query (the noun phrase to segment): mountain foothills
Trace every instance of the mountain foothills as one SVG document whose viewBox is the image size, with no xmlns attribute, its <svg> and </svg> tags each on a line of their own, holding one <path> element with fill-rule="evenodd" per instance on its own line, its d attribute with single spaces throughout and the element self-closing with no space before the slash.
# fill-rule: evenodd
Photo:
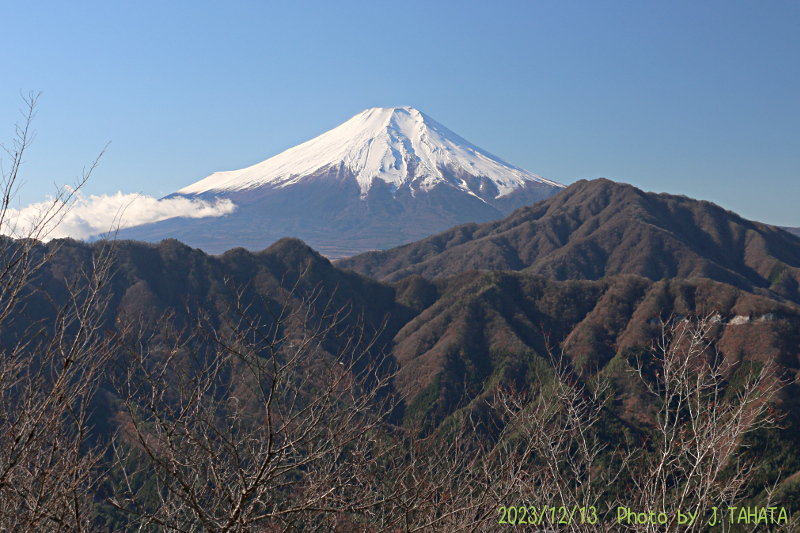
<svg viewBox="0 0 800 533">
<path fill-rule="evenodd" d="M 756 286 L 748 289 L 706 277 L 651 279 L 639 275 L 619 273 L 596 280 L 558 280 L 529 270 L 515 271 L 467 270 L 454 275 L 427 278 L 414 273 L 396 282 L 379 282 L 339 268 L 298 239 L 284 238 L 258 254 L 238 248 L 214 257 L 170 239 L 156 245 L 126 241 L 117 244 L 114 276 L 107 290 L 111 299 L 104 319 L 108 328 L 131 319 L 155 327 L 165 315 L 181 325 L 200 315 L 218 316 L 223 302 L 237 291 L 252 298 L 256 285 L 278 300 L 281 288 L 292 288 L 296 294 L 315 294 L 321 305 L 350 309 L 344 327 L 366 326 L 366 330 L 380 333 L 374 352 L 390 352 L 400 371 L 392 385 L 406 397 L 406 409 L 441 422 L 458 408 L 480 396 L 500 380 L 524 385 L 548 358 L 548 349 L 562 344 L 578 375 L 615 371 L 628 350 L 647 345 L 659 334 L 659 320 L 674 316 L 715 314 L 717 346 L 727 358 L 781 361 L 792 373 L 800 372 L 800 305 Z M 37 285 L 52 294 L 62 294 L 65 283 L 92 262 L 93 245 L 69 240 L 49 243 L 47 247 L 61 246 L 46 270 L 37 275 Z M 27 298 L 25 320 L 42 321 L 52 303 L 38 290 Z M 636 411 L 623 401 L 619 416 L 632 416 Z M 12 326 L 3 331 L 5 345 L 12 344 L 8 336 L 19 330 Z M 783 398 L 794 408 L 795 391 Z M 421 406 L 420 394 L 428 401 Z"/>
<path fill-rule="evenodd" d="M 141 367 L 156 366 L 151 376 L 178 375 L 200 363 L 185 356 L 189 347 L 224 345 L 242 361 L 229 372 L 254 364 L 246 347 L 268 344 L 250 344 L 255 333 L 285 328 L 282 349 L 316 339 L 294 362 L 295 373 L 286 377 L 288 399 L 301 412 L 319 393 L 317 381 L 302 378 L 302 369 L 316 368 L 322 376 L 337 372 L 336 356 L 350 331 L 368 338 L 359 367 L 389 380 L 376 398 L 397 397 L 383 435 L 364 432 L 372 446 L 407 428 L 446 435 L 466 419 L 486 422 L 475 438 L 494 437 L 489 407 L 501 390 L 547 397 L 555 365 L 565 365 L 569 383 L 584 383 L 586 395 L 602 379 L 611 387 L 601 399 L 597 435 L 605 442 L 645 442 L 663 407 L 634 372 L 669 327 L 682 327 L 699 317 L 707 317 L 706 334 L 724 383 L 719 402 L 734 405 L 753 370 L 770 368 L 772 384 L 782 384 L 772 407 L 782 417 L 778 426 L 745 435 L 740 460 L 755 469 L 742 495 L 752 506 L 766 502 L 765 485 L 776 488 L 770 497 L 797 513 L 800 507 L 800 239 L 782 230 L 742 218 L 711 203 L 665 194 L 645 193 L 633 187 L 602 179 L 576 183 L 554 196 L 516 210 L 502 220 L 461 225 L 422 240 L 385 251 L 365 253 L 333 263 L 298 238 L 283 238 L 257 253 L 239 247 L 214 256 L 170 238 L 157 244 L 121 240 L 114 244 L 112 276 L 102 288 L 109 300 L 102 310 L 102 328 L 114 340 L 133 324 L 137 329 L 134 348 L 118 358 L 127 364 L 139 354 L 149 354 Z M 26 346 L 32 334 L 55 338 L 47 325 L 51 315 L 68 308 L 82 271 L 89 271 L 104 244 L 67 240 L 36 245 L 32 256 L 52 255 L 25 290 L 24 311 L 9 317 L 0 331 L 1 346 Z M 146 412 L 154 398 L 166 398 L 169 416 L 179 416 L 177 391 L 161 389 L 144 380 L 142 404 L 126 405 L 119 388 L 101 385 L 92 410 L 93 444 L 119 434 L 115 451 L 147 447 L 150 437 L 135 439 L 133 413 Z M 217 410 L 210 417 L 227 428 L 223 413 L 238 413 L 247 420 L 247 409 L 215 403 L 217 381 L 209 381 L 208 397 Z M 391 181 L 360 182 L 350 175 L 355 197 L 381 190 L 391 199 Z M 420 194 L 436 175 L 419 173 L 410 183 L 398 178 L 396 191 Z M 337 328 L 320 328 L 316 312 L 338 310 Z M 236 402 L 260 386 L 246 380 L 231 386 Z M 342 381 L 334 389 L 357 404 L 360 389 Z M 191 412 L 185 426 L 165 427 L 163 444 L 195 422 Z M 201 187 L 223 189 L 229 178 L 220 176 L 191 190 L 202 195 Z M 278 324 L 275 311 L 292 307 L 305 310 Z M 115 527 L 126 522 L 112 510 L 98 516 Z M 169 353 L 183 363 L 177 367 L 158 366 Z M 146 484 L 136 468 L 132 484 L 137 491 Z M 424 472 L 434 472 L 439 456 L 420 466 Z M 246 324 L 245 335 L 238 337 L 232 324 Z M 403 481 L 379 474 L 377 484 Z M 179 445 L 172 465 L 184 465 Z M 178 492 L 194 488 L 193 482 L 169 489 Z M 288 484 L 294 484 L 294 467 L 286 469 Z M 270 420 L 257 420 L 248 427 L 263 428 Z M 605 472 L 610 456 L 596 459 Z M 361 487 L 363 472 L 348 481 Z M 302 448 L 309 454 L 322 440 Z M 215 477 L 204 490 L 220 486 Z M 140 427 L 160 424 L 155 417 Z M 288 427 L 305 422 L 294 417 Z M 498 506 L 485 507 L 493 517 Z M 202 423 L 196 434 L 208 434 Z M 229 322 L 232 309 L 238 322 Z"/>
<path fill-rule="evenodd" d="M 215 173 L 168 196 L 210 200 L 229 199 L 238 207 L 234 213 L 218 218 L 192 219 L 176 218 L 123 230 L 119 237 L 153 242 L 172 237 L 216 255 L 236 246 L 259 251 L 284 236 L 297 236 L 328 257 L 343 257 L 369 250 L 384 249 L 417 240 L 457 224 L 495 220 L 524 205 L 528 205 L 562 190 L 563 186 L 512 165 L 474 145 L 412 107 L 367 109 L 338 127 L 260 163 L 241 170 Z"/>
<path fill-rule="evenodd" d="M 577 182 L 557 195 L 533 205 L 519 209 L 504 219 L 487 223 L 462 225 L 411 244 L 385 251 L 374 251 L 338 261 L 337 265 L 381 280 L 396 281 L 413 274 L 435 279 L 476 269 L 517 271 L 540 274 L 552 280 L 584 279 L 592 281 L 619 274 L 632 274 L 654 280 L 666 278 L 703 278 L 715 280 L 758 294 L 800 303 L 800 240 L 779 228 L 747 220 L 714 204 L 674 195 L 647 193 L 629 185 L 599 179 Z"/>
<path fill-rule="evenodd" d="M 278 300 L 281 287 L 294 287 L 294 292 L 316 293 L 319 300 L 349 310 L 346 327 L 364 327 L 378 336 L 372 355 L 387 353 L 398 371 L 390 386 L 404 398 L 394 422 L 444 424 L 458 412 L 475 408 L 499 386 L 528 387 L 552 361 L 552 354 L 562 349 L 576 377 L 605 376 L 611 378 L 616 395 L 608 414 L 623 424 L 640 424 L 649 414 L 648 396 L 631 383 L 630 358 L 653 344 L 672 317 L 714 316 L 714 347 L 730 363 L 729 380 L 742 364 L 779 363 L 782 377 L 790 383 L 800 374 L 800 240 L 779 229 L 741 218 L 710 203 L 677 196 L 648 193 L 603 179 L 575 184 L 558 195 L 491 223 L 463 225 L 415 243 L 383 252 L 371 252 L 334 264 L 298 239 L 284 238 L 257 254 L 238 248 L 215 257 L 171 239 L 155 245 L 127 241 L 117 242 L 115 274 L 110 289 L 111 300 L 105 319 L 109 328 L 132 317 L 155 328 L 161 317 L 170 316 L 178 323 L 188 323 L 192 316 L 214 316 L 233 287 L 250 292 L 257 284 Z M 754 447 L 772 461 L 759 473 L 758 481 L 779 481 L 777 464 L 783 462 L 783 478 L 800 470 L 800 444 L 800 390 L 793 384 L 783 389 L 778 402 L 788 416 L 781 431 Z M 68 240 L 45 245 L 61 247 L 37 282 L 58 292 L 58 286 L 92 260 L 93 245 Z M 108 418 L 100 427 L 116 424 L 112 396 L 106 396 Z M 49 304 L 32 294 L 27 309 L 45 309 Z M 382 280 L 360 276 L 353 269 Z M 781 490 L 797 491 L 791 483 Z"/>
</svg>

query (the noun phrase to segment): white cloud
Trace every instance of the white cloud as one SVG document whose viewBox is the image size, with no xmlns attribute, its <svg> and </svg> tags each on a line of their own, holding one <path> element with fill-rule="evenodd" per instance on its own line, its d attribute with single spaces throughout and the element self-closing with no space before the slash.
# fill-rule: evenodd
<svg viewBox="0 0 800 533">
<path fill-rule="evenodd" d="M 61 200 L 50 198 L 46 201 L 33 204 L 19 210 L 9 209 L 0 229 L 0 233 L 17 237 L 30 235 L 45 241 L 56 238 L 70 237 L 78 239 L 84 239 L 113 230 L 117 227 L 126 228 L 176 217 L 200 218 L 221 216 L 235 211 L 236 205 L 228 199 L 218 199 L 213 202 L 180 197 L 159 200 L 153 197 L 137 194 L 93 195 L 86 197 L 78 192 L 75 196 L 75 201 L 68 210 Z M 43 232 L 31 233 L 32 228 L 43 225 L 41 221 L 48 219 Z M 51 215 L 54 206 L 60 210 L 55 217 Z"/>
</svg>

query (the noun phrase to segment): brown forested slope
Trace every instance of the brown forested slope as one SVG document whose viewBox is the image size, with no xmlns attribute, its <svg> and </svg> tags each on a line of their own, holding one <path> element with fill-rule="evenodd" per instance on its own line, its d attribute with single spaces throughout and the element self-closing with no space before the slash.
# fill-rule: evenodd
<svg viewBox="0 0 800 533">
<path fill-rule="evenodd" d="M 414 243 L 382 252 L 370 252 L 339 261 L 337 265 L 382 280 L 395 281 L 415 273 L 433 279 L 475 269 L 529 271 L 557 280 L 576 279 L 598 279 L 609 275 L 634 274 L 653 280 L 668 278 L 708 278 L 751 290 L 800 302 L 800 240 L 779 228 L 745 219 L 712 203 L 675 195 L 648 193 L 629 185 L 602 179 L 578 182 L 551 198 L 517 210 L 504 219 L 495 222 L 462 225 Z"/>
<path fill-rule="evenodd" d="M 415 274 L 393 284 L 377 282 L 337 268 L 297 239 L 285 239 L 256 255 L 239 248 L 216 258 L 172 240 L 157 245 L 123 242 L 118 245 L 116 273 L 110 287 L 112 294 L 106 324 L 110 328 L 121 319 L 140 316 L 157 326 L 159 318 L 174 312 L 174 320 L 184 322 L 201 313 L 214 320 L 230 287 L 250 291 L 258 285 L 277 300 L 280 287 L 293 287 L 301 277 L 298 293 L 317 293 L 319 307 L 329 304 L 348 311 L 345 328 L 365 323 L 368 331 L 381 331 L 377 352 L 390 353 L 401 371 L 394 383 L 411 408 L 415 398 L 426 388 L 435 405 L 415 406 L 441 420 L 459 404 L 478 396 L 490 380 L 509 379 L 524 387 L 538 364 L 546 364 L 548 344 L 556 349 L 563 343 L 576 371 L 590 374 L 602 370 L 628 347 L 651 345 L 659 316 L 719 313 L 719 345 L 724 355 L 736 358 L 774 358 L 788 368 L 800 368 L 800 307 L 706 278 L 655 280 L 628 274 L 609 276 L 597 281 L 575 280 L 556 281 L 532 272 L 498 272 L 472 271 L 431 280 Z M 65 244 L 36 282 L 57 301 L 62 281 L 91 260 L 92 246 L 72 241 Z M 32 293 L 25 313 L 33 320 L 47 320 L 51 305 Z M 255 306 L 252 311 L 268 319 L 266 311 Z M 0 336 L 13 335 L 13 326 Z"/>
<path fill-rule="evenodd" d="M 651 346 L 661 331 L 661 320 L 690 315 L 715 315 L 714 342 L 721 355 L 734 361 L 771 359 L 782 364 L 793 376 L 800 368 L 800 309 L 795 304 L 783 303 L 707 279 L 652 281 L 639 276 L 619 275 L 596 281 L 553 281 L 531 273 L 473 271 L 433 282 L 426 288 L 417 276 L 405 279 L 397 285 L 399 299 L 408 298 L 408 294 L 434 290 L 440 296 L 394 335 L 392 353 L 402 368 L 395 385 L 405 394 L 415 417 L 423 413 L 440 420 L 458 407 L 496 386 L 498 380 L 524 387 L 529 385 L 541 366 L 551 365 L 548 350 L 557 353 L 563 348 L 575 371 L 584 376 L 602 372 L 616 374 L 628 350 Z M 620 396 L 619 413 L 623 417 L 642 410 L 641 399 L 624 394 Z M 796 389 L 785 389 L 785 405 L 800 415 L 799 405 L 795 405 Z M 622 391 L 630 378 L 619 374 Z"/>
<path fill-rule="evenodd" d="M 400 369 L 394 385 L 403 396 L 408 412 L 442 421 L 460 405 L 470 402 L 500 380 L 525 387 L 541 365 L 549 366 L 548 346 L 559 352 L 562 345 L 578 374 L 589 375 L 604 371 L 629 348 L 650 346 L 659 329 L 658 320 L 672 315 L 719 314 L 717 346 L 723 355 L 737 360 L 771 358 L 793 372 L 800 368 L 800 307 L 730 285 L 704 278 L 655 280 L 627 273 L 598 280 L 553 280 L 532 272 L 471 271 L 431 280 L 415 274 L 393 284 L 378 282 L 338 269 L 298 239 L 285 239 L 256 254 L 238 248 L 216 258 L 172 240 L 157 245 L 123 242 L 118 244 L 116 273 L 111 282 L 112 297 L 106 324 L 110 329 L 118 320 L 138 316 L 158 327 L 159 318 L 172 313 L 178 322 L 191 321 L 192 315 L 203 314 L 214 320 L 231 287 L 249 292 L 258 285 L 277 301 L 281 287 L 297 286 L 297 294 L 317 293 L 320 309 L 329 303 L 348 312 L 344 327 L 367 326 L 367 331 L 382 331 L 375 351 L 390 354 Z M 61 281 L 90 261 L 92 246 L 72 241 L 65 243 L 37 281 L 57 302 Z M 47 320 L 50 305 L 33 293 L 28 301 L 28 313 L 33 320 Z M 268 312 L 255 306 L 251 311 L 268 320 Z M 800 417 L 800 405 L 791 407 Z M 13 327 L 0 337 L 13 334 Z"/>
<path fill-rule="evenodd" d="M 645 429 L 656 403 L 631 372 L 633 358 L 645 353 L 661 332 L 662 321 L 680 327 L 695 316 L 710 316 L 712 351 L 725 361 L 725 394 L 735 390 L 736 379 L 764 361 L 777 362 L 778 371 L 768 376 L 786 381 L 777 405 L 786 415 L 780 430 L 760 434 L 752 449 L 760 468 L 754 487 L 783 480 L 787 473 L 800 473 L 800 392 L 794 379 L 800 374 L 800 305 L 783 299 L 761 286 L 754 290 L 702 277 L 652 280 L 636 274 L 619 274 L 596 280 L 555 280 L 531 271 L 472 270 L 432 279 L 413 274 L 393 283 L 376 281 L 336 267 L 298 239 L 283 239 L 261 253 L 237 249 L 214 257 L 170 239 L 157 245 L 117 242 L 113 277 L 104 286 L 109 299 L 100 328 L 113 349 L 108 386 L 103 382 L 92 406 L 91 433 L 100 444 L 128 427 L 121 394 L 128 390 L 111 385 L 133 355 L 141 354 L 146 366 L 169 354 L 179 354 L 165 368 L 181 370 L 227 354 L 216 350 L 237 328 L 229 306 L 241 293 L 244 304 L 233 308 L 233 316 L 247 316 L 245 332 L 225 347 L 249 357 L 270 354 L 263 344 L 247 344 L 248 338 L 280 330 L 279 342 L 291 349 L 295 340 L 314 337 L 313 347 L 298 353 L 296 368 L 319 368 L 325 372 L 359 353 L 349 349 L 349 333 L 363 330 L 368 341 L 377 336 L 364 359 L 389 355 L 389 365 L 353 366 L 352 375 L 379 376 L 389 367 L 399 371 L 382 390 L 400 392 L 402 405 L 391 411 L 394 424 L 450 427 L 463 413 L 479 417 L 494 393 L 502 389 L 538 392 L 563 348 L 570 379 L 591 384 L 596 376 L 607 376 L 613 388 L 604 408 L 603 439 L 613 439 L 619 428 Z M 0 348 L 28 345 L 32 335 L 52 336 L 54 312 L 70 305 L 70 289 L 77 274 L 89 268 L 100 246 L 68 240 L 36 246 L 36 254 L 61 246 L 27 286 L 23 306 L 0 328 Z M 586 213 L 566 211 L 563 221 L 599 218 L 595 233 L 608 232 L 619 212 L 643 210 L 649 200 L 659 209 L 692 212 L 690 199 L 655 197 L 613 183 L 607 190 L 623 197 L 612 202 L 597 195 L 584 206 Z M 746 251 L 759 242 L 773 255 L 769 231 L 729 214 L 731 235 L 743 230 Z M 292 373 L 286 383 L 310 399 L 320 388 Z M 276 321 L 285 301 L 305 299 L 294 306 L 303 311 L 290 319 Z M 697 221 L 700 215 L 682 217 L 714 234 L 724 234 L 715 219 Z M 792 274 L 792 266 L 773 267 L 769 275 L 778 282 Z M 317 328 L 324 316 L 341 309 L 335 328 Z M 707 257 L 725 257 L 726 250 L 707 244 Z M 359 400 L 359 388 L 352 388 L 344 408 Z M 746 276 L 732 271 L 740 285 L 752 284 Z M 797 496 L 800 488 L 784 483 L 785 492 Z M 231 374 L 238 405 L 240 381 Z M 125 324 L 134 326 L 131 334 L 125 334 Z M 784 254 L 781 261 L 792 262 L 791 254 Z M 172 391 L 160 385 L 155 390 Z"/>
</svg>

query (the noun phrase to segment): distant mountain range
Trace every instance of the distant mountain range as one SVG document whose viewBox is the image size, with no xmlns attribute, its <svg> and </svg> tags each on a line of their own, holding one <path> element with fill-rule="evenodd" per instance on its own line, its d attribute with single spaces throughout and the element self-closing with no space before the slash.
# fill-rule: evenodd
<svg viewBox="0 0 800 533">
<path fill-rule="evenodd" d="M 215 173 L 168 196 L 210 200 L 229 199 L 238 207 L 234 213 L 218 218 L 193 219 L 176 218 L 123 230 L 119 237 L 153 242 L 172 237 L 210 253 L 221 253 L 236 246 L 259 251 L 284 236 L 298 237 L 328 257 L 345 257 L 369 250 L 384 249 L 418 240 L 461 223 L 497 220 L 521 206 L 532 204 L 563 189 L 562 185 L 512 165 L 474 145 L 412 107 L 368 109 L 331 131 L 253 166 L 241 170 Z"/>
<path fill-rule="evenodd" d="M 781 228 L 791 233 L 800 237 L 800 228 L 792 227 L 783 227 Z"/>
<path fill-rule="evenodd" d="M 416 274 L 433 280 L 475 269 L 523 271 L 540 274 L 555 280 L 579 279 L 594 280 L 621 274 L 633 274 L 653 280 L 668 278 L 708 278 L 773 297 L 777 296 L 800 303 L 800 240 L 776 227 L 747 220 L 712 203 L 668 194 L 647 193 L 629 185 L 600 179 L 577 182 L 555 196 L 531 206 L 520 208 L 504 219 L 487 223 L 462 225 L 414 243 L 384 251 L 370 252 L 338 261 L 337 265 L 381 280 L 394 281 Z"/>
</svg>

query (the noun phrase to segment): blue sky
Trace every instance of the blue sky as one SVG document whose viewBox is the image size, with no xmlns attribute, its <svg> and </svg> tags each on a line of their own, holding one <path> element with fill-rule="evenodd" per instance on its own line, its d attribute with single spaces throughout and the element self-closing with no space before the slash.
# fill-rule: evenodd
<svg viewBox="0 0 800 533">
<path fill-rule="evenodd" d="M 0 139 L 9 144 L 22 102 L 19 91 L 42 91 L 36 122 L 37 137 L 26 158 L 20 204 L 40 201 L 58 184 L 68 183 L 112 141 L 85 192 L 93 194 L 138 192 L 158 198 L 217 171 L 246 167 L 331 129 L 366 108 L 412 105 L 477 145 L 517 165 L 561 183 L 602 176 L 654 191 L 676 193 L 713 201 L 750 219 L 800 227 L 800 2 L 642 2 L 528 2 L 145 2 L 17 2 L 4 6 L 0 87 Z"/>
</svg>

